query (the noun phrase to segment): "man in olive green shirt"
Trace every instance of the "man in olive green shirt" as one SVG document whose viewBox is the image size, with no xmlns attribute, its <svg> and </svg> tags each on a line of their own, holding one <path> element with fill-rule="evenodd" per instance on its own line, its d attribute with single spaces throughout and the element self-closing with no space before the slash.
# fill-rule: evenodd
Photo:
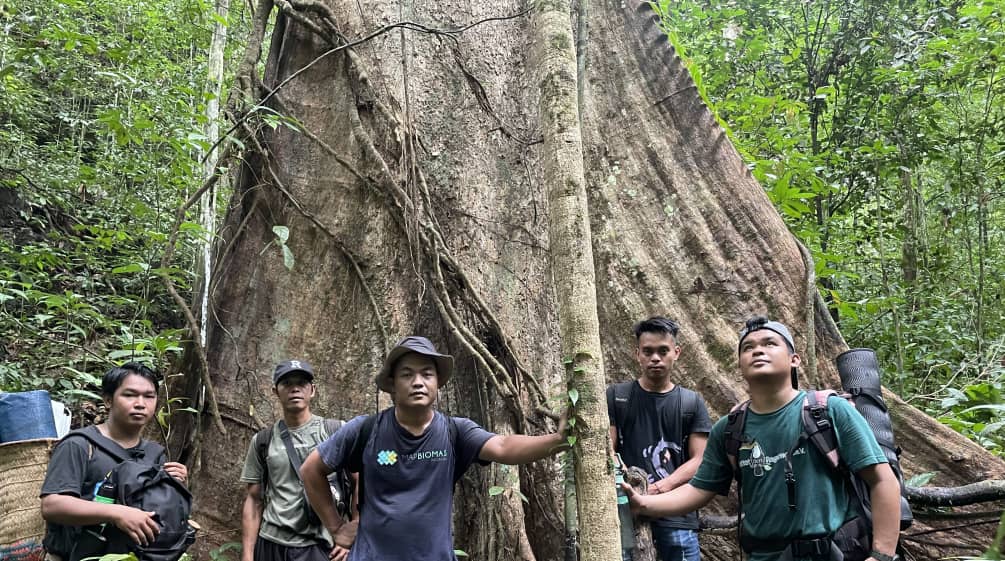
<svg viewBox="0 0 1005 561">
<path fill-rule="evenodd" d="M 290 360 L 277 365 L 273 376 L 274 392 L 282 407 L 283 420 L 276 423 L 271 431 L 263 431 L 252 439 L 241 476 L 241 481 L 247 484 L 247 492 L 242 511 L 242 561 L 328 561 L 334 541 L 320 522 L 311 523 L 303 488 L 281 436 L 283 423 L 288 431 L 294 451 L 301 461 L 329 436 L 323 417 L 311 414 L 310 403 L 315 394 L 314 375 L 311 366 L 306 361 Z M 258 444 L 259 438 L 269 438 L 264 466 L 259 456 Z"/>
</svg>

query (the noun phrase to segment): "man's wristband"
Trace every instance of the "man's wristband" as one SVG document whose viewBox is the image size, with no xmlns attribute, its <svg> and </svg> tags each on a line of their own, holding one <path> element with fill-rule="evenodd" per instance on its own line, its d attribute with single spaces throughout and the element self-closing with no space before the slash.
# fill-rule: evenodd
<svg viewBox="0 0 1005 561">
<path fill-rule="evenodd" d="M 900 556 L 895 553 L 892 555 L 888 555 L 875 550 L 870 551 L 870 556 L 878 561 L 901 561 Z"/>
</svg>

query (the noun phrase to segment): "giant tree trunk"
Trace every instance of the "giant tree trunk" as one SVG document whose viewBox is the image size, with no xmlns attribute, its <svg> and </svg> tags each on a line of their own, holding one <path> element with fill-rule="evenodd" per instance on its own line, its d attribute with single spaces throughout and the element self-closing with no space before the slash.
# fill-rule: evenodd
<svg viewBox="0 0 1005 561">
<path fill-rule="evenodd" d="M 442 394 L 441 409 L 471 418 L 497 432 L 541 433 L 554 427 L 540 412 L 547 398 L 565 393 L 553 275 L 572 274 L 549 269 L 549 231 L 538 85 L 529 69 L 530 15 L 489 21 L 452 36 L 397 28 L 356 47 L 326 56 L 284 83 L 334 45 L 335 30 L 352 40 L 391 22 L 407 20 L 443 30 L 522 12 L 523 1 L 414 0 L 400 3 L 330 0 L 283 2 L 288 15 L 277 18 L 262 88 L 255 83 L 253 64 L 245 64 L 239 81 L 255 99 L 283 84 L 264 104 L 297 122 L 296 126 L 265 127 L 258 111 L 247 120 L 242 180 L 222 229 L 207 353 L 227 435 L 221 435 L 207 418 L 189 436 L 199 517 L 210 544 L 238 540 L 241 487 L 237 479 L 252 431 L 275 418 L 269 373 L 276 360 L 302 356 L 317 366 L 320 413 L 342 417 L 374 411 L 378 400 L 371 378 L 392 340 L 407 333 L 424 333 L 458 358 L 457 374 Z M 683 347 L 676 381 L 703 392 L 715 416 L 744 396 L 735 361 L 736 332 L 748 315 L 764 312 L 791 325 L 800 349 L 813 331 L 822 380 L 838 383 L 831 359 L 844 348 L 823 310 L 806 326 L 807 277 L 797 244 L 698 95 L 687 70 L 669 48 L 647 5 L 631 0 L 607 0 L 590 4 L 590 38 L 582 127 L 603 360 L 610 381 L 634 375 L 630 326 L 646 314 L 665 313 L 681 320 Z M 456 490 L 455 545 L 477 560 L 560 559 L 563 536 L 559 463 L 548 459 L 523 468 L 473 468 Z M 1005 473 L 1005 467 L 976 446 L 898 401 L 894 412 L 910 475 L 937 469 L 939 486 L 966 483 Z M 937 537 L 956 544 L 986 545 L 991 528 L 972 525 Z M 707 560 L 736 559 L 731 535 L 702 537 Z M 287 226 L 294 265 L 288 270 L 272 228 Z M 926 547 L 920 558 L 961 549 Z M 271 1 L 261 0 L 256 15 L 269 14 Z M 492 497 L 486 492 L 492 484 L 508 490 Z"/>
</svg>

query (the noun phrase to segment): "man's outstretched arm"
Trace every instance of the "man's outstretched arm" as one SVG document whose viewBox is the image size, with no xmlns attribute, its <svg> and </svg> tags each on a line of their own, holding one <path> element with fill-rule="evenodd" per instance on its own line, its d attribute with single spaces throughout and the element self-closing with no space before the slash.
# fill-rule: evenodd
<svg viewBox="0 0 1005 561">
<path fill-rule="evenodd" d="M 634 514 L 651 517 L 683 516 L 704 506 L 714 498 L 716 493 L 694 487 L 690 484 L 680 486 L 670 492 L 656 495 L 642 495 L 638 493 L 627 483 L 623 483 L 622 487 L 629 498 L 630 505 Z"/>
<path fill-rule="evenodd" d="M 484 444 L 478 456 L 480 460 L 512 465 L 526 464 L 546 457 L 568 448 L 565 433 L 566 422 L 568 413 L 566 412 L 561 415 L 557 432 L 545 435 L 533 436 L 514 434 L 493 436 Z"/>
</svg>

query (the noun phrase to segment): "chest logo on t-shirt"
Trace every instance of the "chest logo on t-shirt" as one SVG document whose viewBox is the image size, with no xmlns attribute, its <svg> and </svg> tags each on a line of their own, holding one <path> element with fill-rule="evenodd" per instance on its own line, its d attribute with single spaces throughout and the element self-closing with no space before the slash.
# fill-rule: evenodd
<svg viewBox="0 0 1005 561">
<path fill-rule="evenodd" d="M 448 448 L 438 450 L 421 450 L 413 453 L 405 454 L 400 454 L 396 451 L 392 450 L 382 450 L 377 453 L 377 463 L 382 466 L 392 466 L 396 464 L 400 461 L 404 463 L 420 461 L 442 461 L 448 459 L 450 455 Z"/>
<path fill-rule="evenodd" d="M 758 442 L 755 440 L 750 442 L 746 442 L 741 445 L 740 451 L 748 451 L 749 455 L 738 462 L 741 467 L 749 467 L 755 477 L 762 477 L 767 472 L 771 471 L 774 464 L 785 459 L 786 453 L 782 452 L 771 456 L 766 455 Z M 804 454 L 806 453 L 805 446 L 800 446 L 793 452 L 793 456 Z"/>
<path fill-rule="evenodd" d="M 397 462 L 398 456 L 397 452 L 392 450 L 383 450 L 378 452 L 377 457 L 377 461 L 379 465 L 389 466 L 393 465 Z"/>
</svg>

